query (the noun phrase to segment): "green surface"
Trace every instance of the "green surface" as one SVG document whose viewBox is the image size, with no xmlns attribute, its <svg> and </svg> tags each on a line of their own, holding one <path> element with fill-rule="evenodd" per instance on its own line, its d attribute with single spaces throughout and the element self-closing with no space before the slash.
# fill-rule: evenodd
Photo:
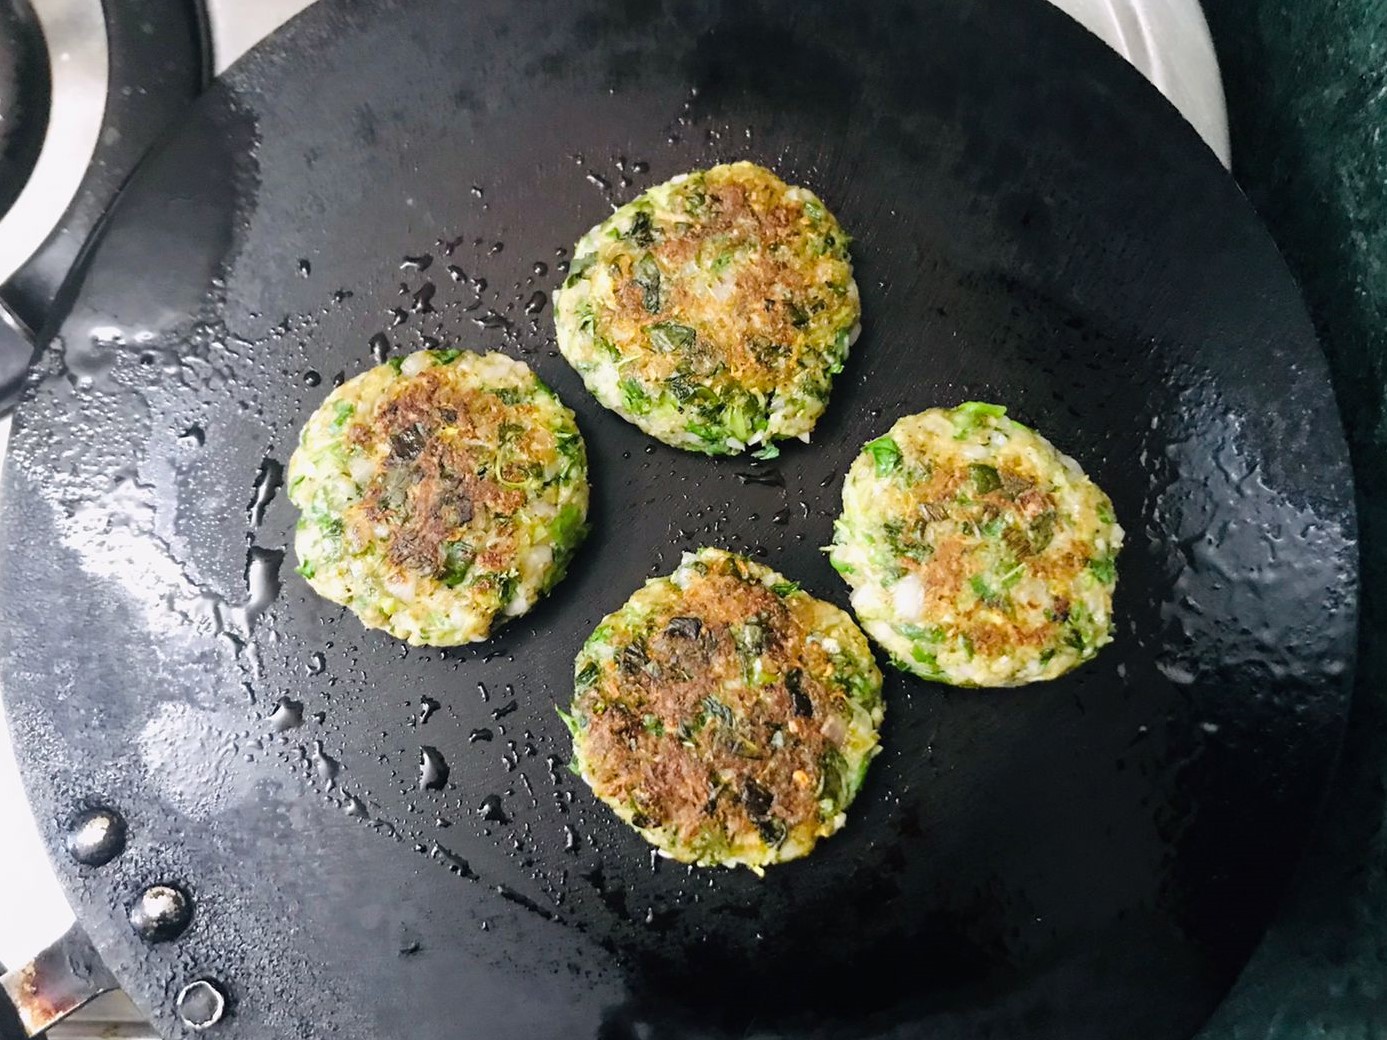
<svg viewBox="0 0 1387 1040">
<path fill-rule="evenodd" d="M 1356 466 L 1364 560 L 1364 624 L 1357 689 L 1343 759 L 1320 833 L 1284 914 L 1203 1036 L 1208 1040 L 1387 1037 L 1387 837 L 1383 830 L 1387 761 L 1387 440 L 1387 86 L 1387 0 L 1204 0 L 1225 80 L 1229 106 L 1235 176 L 1266 222 L 1298 279 L 1330 360 Z"/>
</svg>

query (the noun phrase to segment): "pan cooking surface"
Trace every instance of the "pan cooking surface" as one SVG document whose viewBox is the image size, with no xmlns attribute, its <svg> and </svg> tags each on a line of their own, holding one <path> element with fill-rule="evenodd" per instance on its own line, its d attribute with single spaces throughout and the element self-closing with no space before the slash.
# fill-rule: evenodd
<svg viewBox="0 0 1387 1040">
<path fill-rule="evenodd" d="M 1289 275 L 1236 188 L 1173 109 L 1104 47 L 1040 2 L 835 5 L 644 2 L 350 4 L 325 0 L 212 89 L 117 204 L 19 414 L 0 515 L 0 674 L 34 802 L 83 923 L 163 1031 L 181 1033 L 173 996 L 194 978 L 214 978 L 231 999 L 217 1036 L 888 1036 L 1184 1037 L 1194 1032 L 1249 955 L 1295 862 L 1335 755 L 1347 705 L 1357 605 L 1352 479 L 1323 360 Z M 1017 690 L 955 691 L 889 672 L 883 748 L 842 832 L 767 877 L 660 862 L 567 771 L 568 740 L 553 705 L 569 700 L 572 657 L 597 619 L 700 544 L 750 552 L 836 604 L 848 597 L 824 557 L 847 463 L 901 414 L 970 399 L 997 400 L 1075 457 L 1112 498 L 1129 540 L 1119 562 L 1116 642 L 1070 677 Z M 313 595 L 293 572 L 293 511 L 280 484 L 299 427 L 337 378 L 433 344 L 501 350 L 528 361 L 577 413 L 592 459 L 594 532 L 556 593 L 488 643 L 451 651 L 408 649 Z M 661 446 L 597 406 L 553 348 L 549 302 L 573 241 L 620 202 L 679 172 L 742 157 L 816 190 L 853 235 L 865 328 L 810 446 L 790 443 L 774 464 L 696 457 Z M 67 821 L 93 804 L 118 809 L 129 826 L 125 853 L 104 867 L 76 866 L 62 850 Z M 196 907 L 181 937 L 148 946 L 127 921 L 138 892 L 153 882 L 178 883 Z"/>
</svg>

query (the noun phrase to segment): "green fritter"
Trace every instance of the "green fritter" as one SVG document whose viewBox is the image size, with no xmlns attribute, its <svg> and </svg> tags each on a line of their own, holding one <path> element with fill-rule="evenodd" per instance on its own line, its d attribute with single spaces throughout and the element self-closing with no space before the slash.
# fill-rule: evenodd
<svg viewBox="0 0 1387 1040">
<path fill-rule="evenodd" d="M 367 627 L 382 629 L 410 643 L 444 646 L 484 640 L 497 624 L 525 613 L 560 579 L 585 532 L 589 493 L 585 447 L 572 413 L 525 364 L 500 354 L 435 349 L 397 358 L 352 379 L 333 391 L 308 420 L 288 468 L 289 497 L 301 512 L 295 542 L 299 571 L 319 594 L 352 610 Z"/>
<path fill-rule="evenodd" d="M 843 491 L 843 513 L 836 523 L 830 561 L 853 589 L 851 602 L 860 622 L 902 668 L 926 679 L 961 686 L 1009 686 L 1056 678 L 1094 656 L 1111 638 L 1117 555 L 1124 539 L 1108 497 L 1085 476 L 1078 464 L 1034 431 L 1006 417 L 1002 406 L 971 401 L 952 409 L 932 409 L 900 419 L 886 435 L 868 443 L 851 466 Z"/>
<path fill-rule="evenodd" d="M 877 747 L 882 716 L 881 677 L 865 637 L 843 610 L 814 598 L 771 569 L 720 549 L 686 553 L 674 574 L 650 581 L 597 626 L 575 661 L 575 696 L 569 713 L 561 712 L 573 735 L 574 766 L 596 795 L 667 857 L 699 865 L 745 865 L 760 875 L 764 866 L 806 856 L 819 839 L 840 830 Z"/>
<path fill-rule="evenodd" d="M 553 299 L 558 345 L 597 400 L 654 437 L 676 447 L 715 455 L 736 454 L 760 445 L 760 457 L 774 457 L 777 439 L 796 437 L 807 441 L 859 330 L 860 302 L 848 251 L 849 238 L 813 191 L 788 185 L 766 169 L 744 161 L 672 178 L 625 205 L 578 241 L 569 275 Z"/>
</svg>

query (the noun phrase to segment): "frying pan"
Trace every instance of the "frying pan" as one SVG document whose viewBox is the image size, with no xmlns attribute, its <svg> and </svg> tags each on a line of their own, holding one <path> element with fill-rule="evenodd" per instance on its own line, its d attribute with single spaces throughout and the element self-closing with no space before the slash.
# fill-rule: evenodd
<svg viewBox="0 0 1387 1040">
<path fill-rule="evenodd" d="M 1322 356 L 1288 273 L 1250 209 L 1190 128 L 1122 61 L 1039 0 L 837 4 L 750 2 L 354 3 L 323 0 L 216 84 L 122 194 L 68 299 L 19 410 L 0 512 L 0 676 L 32 800 L 83 926 L 115 976 L 170 1037 L 204 1024 L 219 1037 L 687 1036 L 1188 1037 L 1209 1014 L 1259 939 L 1301 851 L 1338 750 L 1352 670 L 1358 589 L 1352 475 Z M 686 549 L 712 543 L 762 556 L 821 598 L 847 600 L 823 556 L 846 463 L 900 414 L 968 399 L 998 400 L 1075 456 L 1112 497 L 1130 542 L 1120 558 L 1116 642 L 1064 680 L 1008 691 L 957 691 L 890 674 L 884 745 L 843 833 L 766 877 L 659 862 L 566 771 L 567 740 L 553 706 L 568 699 L 572 656 L 595 621 Z M 299 426 L 335 380 L 433 342 L 503 350 L 529 362 L 577 412 L 592 457 L 594 530 L 567 579 L 535 612 L 474 648 L 410 650 L 315 597 L 291 570 L 294 515 L 279 484 Z M 816 189 L 853 234 L 865 329 L 811 445 L 791 445 L 773 465 L 695 457 L 655 444 L 595 405 L 553 348 L 547 300 L 577 235 L 641 189 L 686 169 L 745 156 Z M 75 863 L 66 846 L 74 820 L 98 810 L 124 821 L 124 849 L 101 867 Z M 143 892 L 173 885 L 180 912 L 152 923 Z"/>
</svg>

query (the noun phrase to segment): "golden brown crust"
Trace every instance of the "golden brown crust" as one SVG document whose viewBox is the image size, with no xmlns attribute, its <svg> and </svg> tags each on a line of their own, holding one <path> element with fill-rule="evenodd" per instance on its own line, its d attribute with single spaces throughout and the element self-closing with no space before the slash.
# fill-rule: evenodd
<svg viewBox="0 0 1387 1040">
<path fill-rule="evenodd" d="M 706 249 L 718 250 L 734 243 L 758 243 L 754 259 L 736 265 L 735 287 L 727 300 L 715 301 L 700 292 L 692 292 L 683 279 L 664 277 L 662 305 L 654 315 L 647 308 L 631 256 L 620 256 L 613 327 L 629 329 L 634 337 L 650 322 L 669 319 L 698 327 L 713 362 L 725 364 L 747 388 L 765 391 L 775 386 L 787 372 L 794 372 L 800 341 L 791 300 L 807 296 L 809 285 L 802 262 L 793 261 L 794 251 L 787 248 L 799 235 L 805 207 L 764 182 L 751 186 L 735 180 L 725 180 L 710 174 L 707 179 L 706 210 L 680 234 L 661 236 L 647 250 L 663 272 L 676 271 L 697 260 Z M 679 358 L 651 356 L 643 361 L 648 377 L 661 378 L 674 374 Z M 724 316 L 731 314 L 738 319 L 730 324 Z"/>
<path fill-rule="evenodd" d="M 476 512 L 483 509 L 491 516 L 510 515 L 524 503 L 524 491 L 503 486 L 488 469 L 493 444 L 500 441 L 507 411 L 496 393 L 459 385 L 446 378 L 447 369 L 437 367 L 420 373 L 380 406 L 368 421 L 356 421 L 347 434 L 351 441 L 364 447 L 385 444 L 359 505 L 348 514 L 347 522 L 361 542 L 384 528 L 385 554 L 390 563 L 423 575 L 438 575 L 447 567 L 448 544 L 462 540 Z M 547 430 L 510 424 L 514 430 L 508 434 L 519 458 L 538 448 L 528 440 L 553 437 Z M 500 562 L 514 550 L 503 538 L 488 548 L 487 566 Z"/>
<path fill-rule="evenodd" d="M 630 800 L 643 818 L 636 825 L 672 827 L 680 842 L 693 844 L 709 826 L 729 834 L 750 830 L 765 835 L 773 821 L 815 818 L 824 752 L 829 744 L 823 730 L 843 694 L 826 684 L 833 667 L 821 648 L 806 642 L 804 631 L 776 594 L 763 586 L 724 576 L 709 576 L 690 585 L 678 614 L 666 613 L 651 619 L 654 635 L 642 645 L 623 648 L 615 674 L 580 698 L 579 705 L 589 719 L 583 755 L 594 787 L 619 800 Z M 760 624 L 763 660 L 775 662 L 776 679 L 764 686 L 743 686 L 733 681 L 743 666 L 737 631 L 753 618 Z"/>
</svg>

